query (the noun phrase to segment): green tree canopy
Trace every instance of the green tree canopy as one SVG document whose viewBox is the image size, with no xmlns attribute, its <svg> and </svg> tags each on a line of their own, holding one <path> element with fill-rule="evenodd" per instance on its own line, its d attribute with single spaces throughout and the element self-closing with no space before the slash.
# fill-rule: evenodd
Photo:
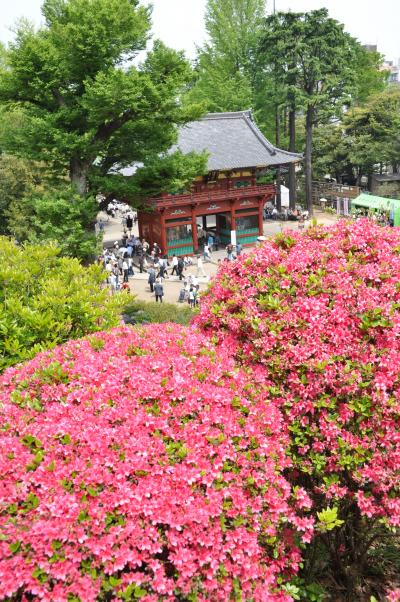
<svg viewBox="0 0 400 602">
<path fill-rule="evenodd" d="M 353 61 L 355 57 L 355 40 L 345 32 L 342 24 L 330 17 L 326 8 L 305 13 L 279 13 L 268 18 L 266 22 L 266 29 L 260 46 L 265 54 L 266 62 L 283 91 L 286 91 L 289 106 L 301 108 L 305 113 L 305 160 L 306 194 L 308 209 L 312 214 L 312 167 L 313 129 L 317 123 L 327 121 L 336 115 L 340 115 L 344 104 L 349 103 L 355 84 L 355 78 L 353 70 Z"/>
<path fill-rule="evenodd" d="M 75 257 L 85 262 L 90 261 L 98 253 L 100 240 L 96 235 L 94 227 L 98 210 L 98 203 L 94 197 L 89 195 L 82 197 L 77 194 L 74 189 L 66 187 L 53 190 L 35 191 L 12 203 L 8 213 L 8 229 L 19 242 L 29 241 L 36 243 L 48 243 L 52 240 L 58 247 L 61 255 Z"/>
<path fill-rule="evenodd" d="M 205 26 L 210 40 L 199 51 L 197 59 L 196 78 L 194 85 L 188 96 L 191 101 L 201 101 L 208 111 L 230 111 L 241 110 L 254 106 L 254 99 L 255 91 L 254 86 L 256 74 L 255 65 L 255 58 L 259 35 L 265 13 L 265 0 L 208 0 L 206 7 Z"/>
<path fill-rule="evenodd" d="M 140 5 L 138 0 L 44 0 L 42 9 L 45 25 L 36 32 L 30 25 L 22 24 L 8 51 L 5 65 L 0 65 L 0 100 L 7 109 L 3 121 L 1 143 L 11 152 L 45 163 L 58 175 L 68 174 L 79 195 L 100 190 L 113 164 L 123 166 L 136 161 L 143 162 L 170 147 L 176 138 L 176 126 L 192 118 L 190 110 L 181 106 L 180 95 L 191 76 L 191 68 L 182 53 L 173 51 L 157 40 L 141 65 L 136 63 L 138 52 L 144 50 L 150 35 L 150 9 Z"/>
<path fill-rule="evenodd" d="M 39 165 L 27 160 L 4 153 L 0 155 L 0 234 L 6 234 L 10 233 L 9 226 L 9 213 L 10 209 L 14 203 L 19 201 L 36 190 L 40 189 L 42 179 L 42 175 Z"/>
<path fill-rule="evenodd" d="M 351 108 L 339 123 L 321 125 L 315 131 L 315 149 L 316 169 L 319 176 L 330 173 L 336 177 L 339 182 L 344 174 L 348 179 L 357 178 L 360 184 L 362 176 L 371 176 L 373 172 L 382 167 L 390 167 L 395 172 L 399 172 L 400 144 L 400 91 L 395 87 L 388 87 L 381 92 L 370 96 L 363 105 Z"/>
</svg>

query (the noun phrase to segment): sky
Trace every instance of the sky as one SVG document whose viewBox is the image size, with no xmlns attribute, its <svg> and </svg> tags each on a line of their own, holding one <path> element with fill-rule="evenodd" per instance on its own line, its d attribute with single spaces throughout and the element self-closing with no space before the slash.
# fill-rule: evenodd
<svg viewBox="0 0 400 602">
<path fill-rule="evenodd" d="M 326 6 L 332 17 L 345 24 L 345 30 L 365 44 L 378 44 L 378 50 L 390 60 L 400 57 L 400 37 L 399 33 L 400 15 L 400 0 L 275 0 L 276 9 L 284 11 L 289 10 L 301 12 L 316 9 Z M 206 0 L 152 0 L 153 8 L 153 34 L 171 47 L 184 50 L 190 58 L 194 58 L 197 46 L 201 46 L 206 38 L 203 20 Z M 40 7 L 43 0 L 0 0 L 1 17 L 0 28 L 0 41 L 9 42 L 14 37 L 11 30 L 17 19 L 23 16 L 39 25 L 41 21 Z M 267 0 L 267 9 L 271 12 L 273 0 Z"/>
</svg>

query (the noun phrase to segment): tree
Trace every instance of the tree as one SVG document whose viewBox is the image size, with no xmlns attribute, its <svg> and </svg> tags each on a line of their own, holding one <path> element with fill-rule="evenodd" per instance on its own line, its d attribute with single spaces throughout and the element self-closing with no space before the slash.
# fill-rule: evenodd
<svg viewBox="0 0 400 602">
<path fill-rule="evenodd" d="M 296 112 L 299 107 L 298 72 L 298 62 L 297 49 L 302 33 L 302 29 L 298 14 L 289 12 L 273 14 L 266 19 L 263 31 L 259 41 L 258 58 L 261 70 L 265 73 L 264 81 L 272 80 L 273 97 L 274 99 L 276 120 L 275 127 L 276 132 L 275 137 L 277 146 L 281 146 L 281 120 L 280 116 L 282 107 L 288 110 L 289 150 L 296 153 Z M 296 189 L 295 164 L 289 166 L 289 178 L 290 208 L 295 210 L 296 200 Z"/>
<path fill-rule="evenodd" d="M 315 132 L 315 158 L 317 172 L 321 175 L 332 172 L 340 183 L 343 173 L 350 182 L 354 177 L 360 186 L 362 176 L 366 176 L 370 179 L 375 170 L 390 167 L 395 173 L 399 170 L 400 144 L 400 91 L 394 87 L 388 87 L 383 91 L 373 95 L 366 99 L 364 103 L 347 110 L 339 124 L 327 124 L 319 126 Z"/>
<path fill-rule="evenodd" d="M 349 137 L 345 136 L 344 124 L 340 123 L 334 123 L 322 124 L 315 128 L 313 140 L 314 164 L 314 174 L 317 179 L 321 179 L 328 174 L 336 179 L 337 183 L 342 183 L 343 175 L 348 183 L 352 183 L 354 178 L 353 165 L 350 158 L 351 146 L 351 141 Z"/>
<path fill-rule="evenodd" d="M 121 177 L 117 174 L 110 174 L 102 188 L 104 194 L 114 194 L 119 198 L 128 201 L 133 198 L 137 199 L 139 202 L 158 195 L 163 192 L 168 193 L 175 193 L 189 190 L 195 178 L 200 175 L 207 173 L 207 153 L 190 153 L 184 154 L 178 150 L 172 153 L 166 153 L 149 159 L 144 166 L 138 168 L 134 174 L 130 176 Z"/>
<path fill-rule="evenodd" d="M 205 25 L 209 40 L 198 54 L 196 73 L 197 79 L 189 95 L 190 100 L 201 100 L 209 111 L 229 111 L 242 110 L 254 106 L 254 86 L 256 77 L 255 64 L 255 57 L 259 33 L 265 12 L 265 0 L 208 0 L 206 8 Z"/>
<path fill-rule="evenodd" d="M 157 40 L 142 64 L 138 66 L 132 61 L 145 47 L 150 35 L 150 9 L 140 6 L 137 0 L 51 0 L 45 0 L 42 9 L 46 25 L 36 32 L 28 24 L 22 24 L 7 54 L 7 65 L 0 71 L 0 100 L 7 109 L 5 116 L 7 124 L 2 142 L 5 148 L 19 155 L 44 162 L 58 175 L 68 175 L 79 195 L 101 191 L 101 181 L 107 181 L 110 168 L 116 165 L 122 166 L 147 159 L 170 147 L 176 138 L 176 124 L 183 123 L 192 117 L 187 108 L 183 111 L 179 98 L 184 87 L 191 76 L 191 69 L 183 54 L 169 49 Z"/>
<path fill-rule="evenodd" d="M 36 244 L 16 245 L 6 237 L 0 237 L 0 370 L 34 356 L 38 352 L 51 348 L 69 339 L 119 325 L 121 309 L 128 299 L 124 294 L 110 296 L 107 288 L 102 287 L 106 275 L 99 265 L 93 265 L 88 268 L 82 266 L 77 259 L 60 257 L 60 251 L 54 244 Z"/>
<path fill-rule="evenodd" d="M 343 105 L 350 102 L 350 94 L 354 85 L 354 76 L 352 64 L 355 54 L 355 42 L 344 30 L 341 24 L 329 17 L 326 8 L 306 13 L 277 14 L 268 20 L 262 46 L 274 66 L 274 74 L 287 91 L 288 103 L 292 121 L 292 145 L 294 140 L 294 115 L 297 105 L 305 111 L 305 163 L 306 197 L 308 209 L 312 215 L 312 172 L 313 128 L 319 122 L 326 121 L 341 113 Z"/>
<path fill-rule="evenodd" d="M 396 174 L 400 167 L 400 90 L 395 87 L 388 87 L 386 90 L 369 98 L 363 106 L 356 107 L 347 113 L 343 120 L 346 136 L 351 140 L 350 155 L 352 163 L 356 165 L 359 179 L 364 174 L 371 176 L 377 164 L 389 165 Z"/>
<path fill-rule="evenodd" d="M 100 241 L 95 232 L 94 227 L 99 205 L 93 196 L 80 197 L 74 189 L 66 188 L 34 193 L 12 203 L 8 213 L 8 227 L 11 233 L 21 242 L 29 241 L 38 243 L 52 241 L 58 245 L 61 255 L 75 257 L 87 263 L 98 254 Z"/>
<path fill-rule="evenodd" d="M 9 209 L 13 203 L 23 198 L 39 188 L 42 178 L 39 167 L 31 162 L 8 154 L 0 154 L 0 234 L 10 234 L 9 221 Z"/>
<path fill-rule="evenodd" d="M 355 76 L 355 87 L 352 95 L 353 101 L 352 105 L 361 105 L 365 103 L 370 96 L 383 92 L 387 85 L 388 73 L 382 68 L 384 56 L 377 52 L 366 49 L 357 42 L 355 42 L 355 61 L 353 65 Z"/>
</svg>

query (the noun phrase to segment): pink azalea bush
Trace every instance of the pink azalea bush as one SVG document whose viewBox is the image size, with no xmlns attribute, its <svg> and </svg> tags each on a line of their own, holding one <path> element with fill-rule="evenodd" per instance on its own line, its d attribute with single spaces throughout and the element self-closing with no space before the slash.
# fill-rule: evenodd
<svg viewBox="0 0 400 602">
<path fill-rule="evenodd" d="M 250 256 L 223 267 L 203 300 L 197 324 L 217 342 L 233 351 L 240 364 L 262 367 L 269 396 L 285 415 L 285 425 L 290 435 L 289 451 L 294 467 L 285 472 L 292 484 L 303 487 L 312 498 L 319 537 L 329 554 L 336 576 L 351 592 L 364 568 L 369 548 L 379 540 L 386 528 L 394 530 L 400 525 L 400 229 L 383 228 L 366 219 L 354 223 L 341 222 L 333 227 L 314 227 L 303 233 L 285 233 L 266 243 Z"/>
<path fill-rule="evenodd" d="M 285 602 L 291 599 L 282 586 L 297 571 L 300 555 L 296 542 L 311 540 L 313 520 L 306 516 L 311 503 L 303 488 L 292 490 L 283 473 L 291 469 L 291 461 L 285 451 L 288 444 L 279 407 L 267 401 L 262 371 L 237 368 L 226 349 L 215 349 L 205 335 L 173 325 L 159 325 L 141 330 L 122 328 L 73 342 L 41 354 L 27 364 L 7 369 L 0 382 L 0 599 L 56 601 L 132 600 L 141 598 L 145 602 L 168 600 L 226 601 L 231 599 Z M 389 466 L 380 466 L 380 471 L 389 476 Z"/>
</svg>

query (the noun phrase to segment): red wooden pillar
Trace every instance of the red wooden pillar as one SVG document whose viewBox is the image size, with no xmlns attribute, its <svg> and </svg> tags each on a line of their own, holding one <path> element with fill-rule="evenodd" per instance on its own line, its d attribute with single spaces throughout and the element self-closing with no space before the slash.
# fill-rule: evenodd
<svg viewBox="0 0 400 602">
<path fill-rule="evenodd" d="M 266 203 L 266 198 L 264 197 L 263 197 L 259 199 L 259 234 L 261 237 L 264 233 L 263 228 L 264 206 L 265 201 Z"/>
<path fill-rule="evenodd" d="M 165 217 L 163 210 L 160 215 L 161 229 L 161 247 L 163 255 L 168 253 L 167 238 L 166 228 Z"/>
<path fill-rule="evenodd" d="M 141 214 L 142 213 L 138 212 L 138 229 L 139 239 L 141 240 L 143 239 L 143 235 L 142 220 L 143 219 Z"/>
<path fill-rule="evenodd" d="M 196 206 L 192 205 L 191 209 L 192 225 L 192 229 L 193 247 L 194 253 L 197 253 L 198 249 L 198 235 L 197 231 L 196 212 Z"/>
<path fill-rule="evenodd" d="M 236 226 L 235 207 L 235 202 L 234 200 L 231 204 L 231 229 L 232 231 L 236 230 Z"/>
</svg>

